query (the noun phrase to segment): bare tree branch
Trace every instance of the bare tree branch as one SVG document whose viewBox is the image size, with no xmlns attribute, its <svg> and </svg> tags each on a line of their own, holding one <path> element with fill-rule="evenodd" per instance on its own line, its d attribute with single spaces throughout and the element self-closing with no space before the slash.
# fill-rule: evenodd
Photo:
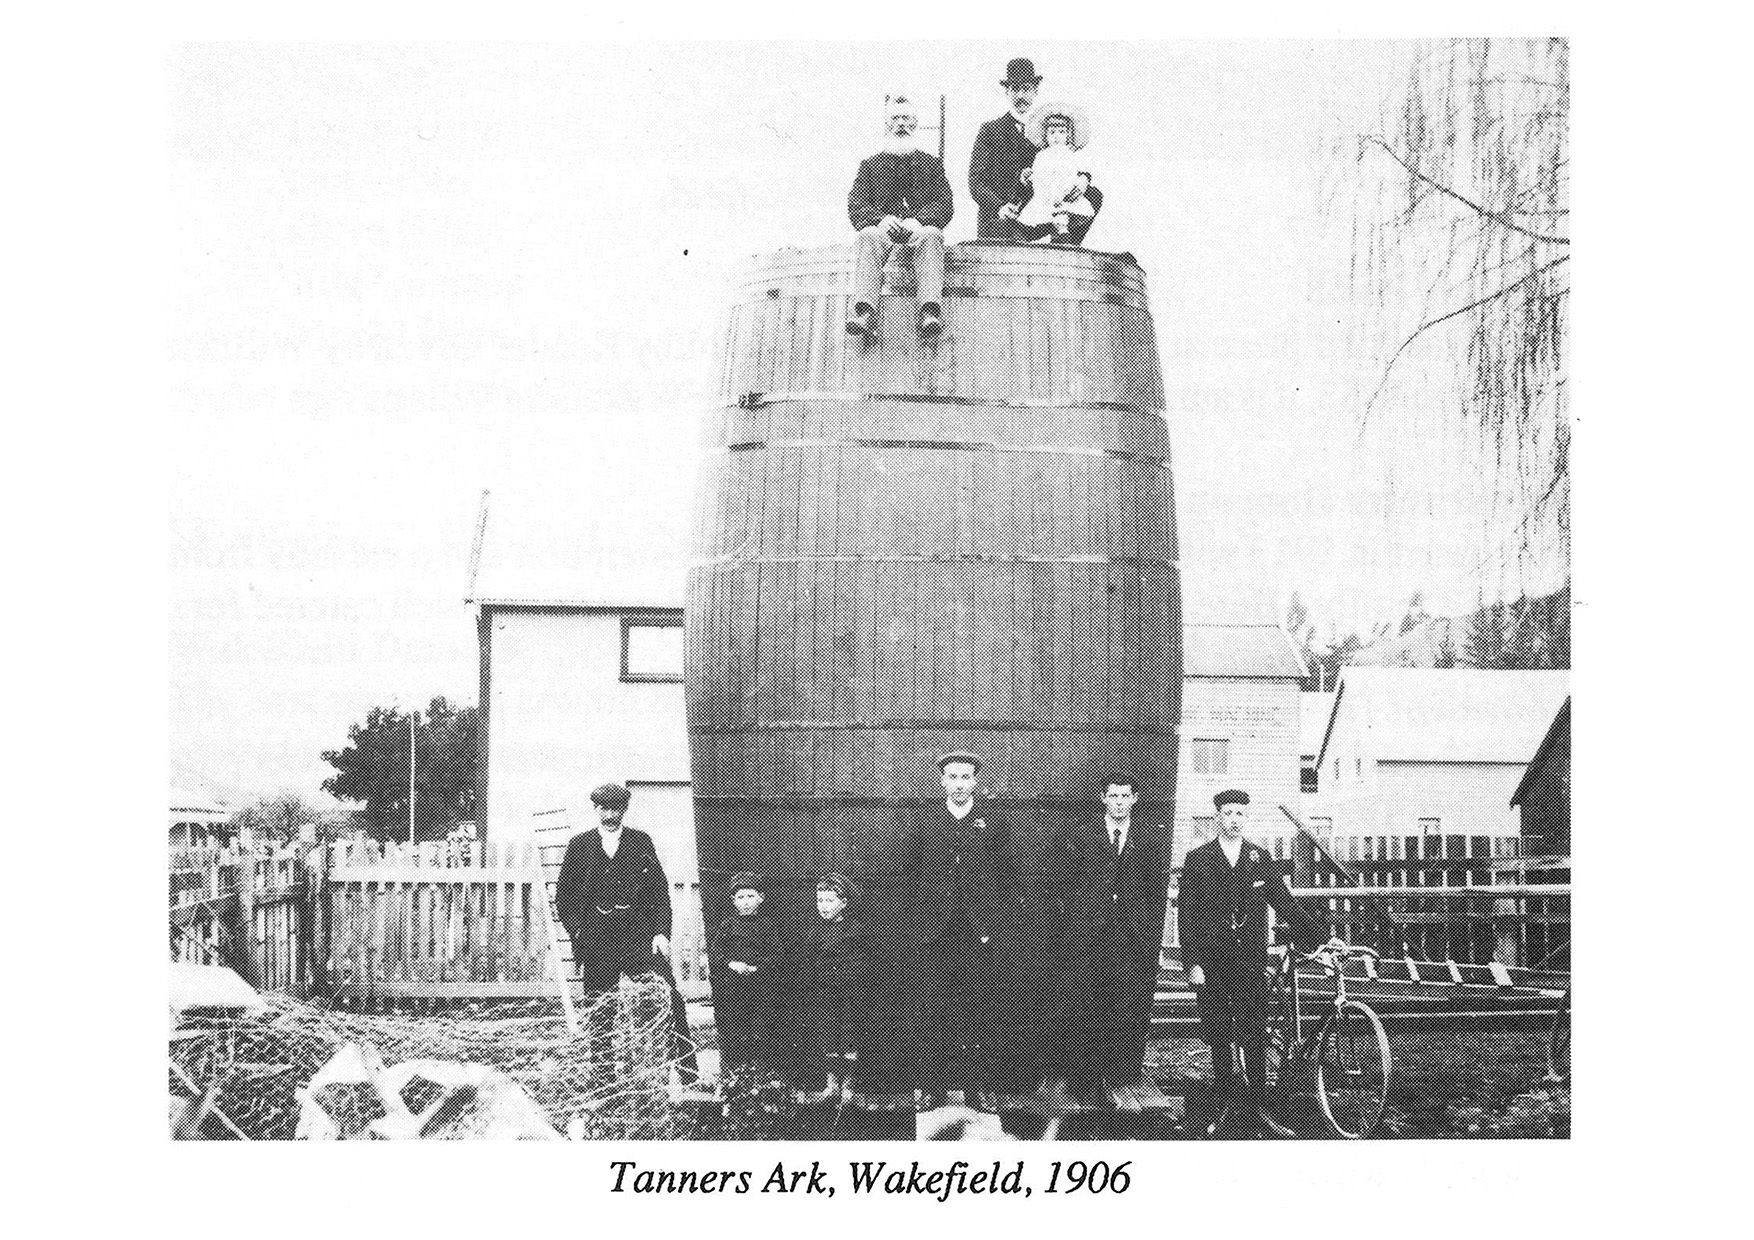
<svg viewBox="0 0 1754 1240">
<path fill-rule="evenodd" d="M 1375 135 L 1359 135 L 1364 144 L 1378 146 L 1399 164 L 1408 174 L 1437 191 L 1460 202 L 1481 216 L 1494 221 L 1511 230 L 1541 241 L 1569 246 L 1569 238 L 1535 232 L 1516 223 L 1503 212 L 1494 211 L 1477 203 L 1447 186 L 1421 172 L 1405 159 L 1380 137 Z"/>
<path fill-rule="evenodd" d="M 1407 348 L 1420 336 L 1429 330 L 1498 299 L 1550 269 L 1569 261 L 1569 254 L 1550 261 L 1510 283 L 1467 304 L 1421 323 L 1398 346 L 1386 365 L 1376 388 L 1365 407 L 1364 418 L 1368 418 L 1385 388 L 1396 363 Z"/>
</svg>

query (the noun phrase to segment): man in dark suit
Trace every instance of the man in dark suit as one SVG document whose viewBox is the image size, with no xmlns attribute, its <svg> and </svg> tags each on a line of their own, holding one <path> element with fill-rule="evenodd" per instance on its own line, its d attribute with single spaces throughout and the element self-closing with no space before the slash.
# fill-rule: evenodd
<svg viewBox="0 0 1754 1240">
<path fill-rule="evenodd" d="M 1156 986 L 1166 892 L 1162 829 L 1132 822 L 1137 786 L 1131 774 L 1117 773 L 1104 780 L 1103 818 L 1085 817 L 1054 832 L 1042 856 L 1039 884 L 1046 977 L 1044 990 L 1051 1021 L 1043 1053 L 1044 1069 L 1070 1084 L 1075 1097 L 1099 1103 L 1108 1099 L 1110 1088 L 1140 1082 Z"/>
<path fill-rule="evenodd" d="M 1018 222 L 1019 212 L 1032 194 L 1022 175 L 1032 166 L 1037 150 L 1025 134 L 1025 119 L 1034 103 L 1041 79 L 1029 58 L 1012 58 L 1001 84 L 1010 98 L 1010 109 L 1004 114 L 979 126 L 970 157 L 969 188 L 978 208 L 977 237 L 1020 241 L 1027 240 Z M 1080 245 L 1092 219 L 1084 217 L 1074 223 L 1068 241 Z M 1098 213 L 1102 205 L 1102 192 L 1089 185 L 1086 173 L 1082 191 Z"/>
<path fill-rule="evenodd" d="M 906 844 L 906 884 L 908 891 L 914 968 L 913 1007 L 909 1024 L 914 1034 L 916 1106 L 927 1110 L 943 1101 L 947 1051 L 959 1044 L 968 1054 L 973 1090 L 984 1095 L 989 1085 L 991 1040 L 987 1020 L 992 999 L 991 974 L 995 939 L 1014 893 L 1007 819 L 993 807 L 977 804 L 974 793 L 982 759 L 972 753 L 956 750 L 937 759 L 946 800 L 929 805 L 910 826 Z"/>
<path fill-rule="evenodd" d="M 918 306 L 917 326 L 922 338 L 931 339 L 941 333 L 944 256 L 943 230 L 953 216 L 953 197 L 940 160 L 914 146 L 917 113 L 908 98 L 898 96 L 890 101 L 885 123 L 886 148 L 861 162 L 848 197 L 848 215 L 858 235 L 855 244 L 854 303 L 846 324 L 849 334 L 871 338 L 877 330 L 876 310 L 884 264 L 896 244 L 912 247 Z"/>
<path fill-rule="evenodd" d="M 1226 1113 L 1240 1113 L 1246 1136 L 1258 1132 L 1269 977 L 1267 911 L 1270 905 L 1285 920 L 1299 946 L 1319 944 L 1325 932 L 1319 922 L 1301 907 L 1286 888 L 1277 860 L 1244 838 L 1249 801 L 1247 792 L 1231 789 L 1216 794 L 1218 837 L 1188 853 L 1178 892 L 1178 920 L 1184 966 L 1197 997 L 1203 1035 L 1211 1049 L 1214 1068 L 1214 1132 Z M 1233 1046 L 1242 1048 L 1247 1080 L 1245 1095 L 1239 1098 L 1233 1067 Z"/>
<path fill-rule="evenodd" d="M 599 819 L 599 828 L 575 835 L 568 843 L 556 883 L 555 902 L 558 916 L 571 942 L 573 958 L 581 976 L 592 1017 L 588 1030 L 594 1067 L 605 1066 L 613 1023 L 613 1004 L 591 1003 L 595 997 L 615 989 L 623 976 L 637 979 L 654 976 L 662 964 L 664 979 L 670 983 L 672 1015 L 676 1023 L 676 1051 L 686 1077 L 692 1073 L 691 1048 L 687 1043 L 686 1009 L 668 973 L 672 913 L 668 881 L 649 834 L 622 824 L 632 795 L 618 784 L 605 784 L 589 794 Z"/>
</svg>

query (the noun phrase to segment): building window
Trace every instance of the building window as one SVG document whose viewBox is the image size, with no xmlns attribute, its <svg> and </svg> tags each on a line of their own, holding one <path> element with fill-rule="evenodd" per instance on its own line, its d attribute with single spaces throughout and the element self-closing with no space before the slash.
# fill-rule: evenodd
<svg viewBox="0 0 1754 1240">
<path fill-rule="evenodd" d="M 629 682 L 680 682 L 683 677 L 683 632 L 681 616 L 655 615 L 628 615 L 621 619 L 621 680 Z"/>
<path fill-rule="evenodd" d="M 1191 772 L 1197 775 L 1224 775 L 1228 773 L 1228 739 L 1203 739 L 1192 739 Z"/>
<path fill-rule="evenodd" d="M 1318 769 L 1312 761 L 1310 765 L 1301 765 L 1300 770 L 1300 792 L 1305 793 L 1315 793 L 1319 791 L 1318 784 Z"/>
</svg>

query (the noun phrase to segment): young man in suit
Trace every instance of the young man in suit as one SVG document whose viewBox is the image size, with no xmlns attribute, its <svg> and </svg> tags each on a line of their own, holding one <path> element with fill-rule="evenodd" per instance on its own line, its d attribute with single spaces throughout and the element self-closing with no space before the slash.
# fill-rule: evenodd
<svg viewBox="0 0 1754 1240">
<path fill-rule="evenodd" d="M 917 326 L 922 338 L 933 339 L 941 332 L 944 255 L 943 231 L 955 211 L 951 191 L 940 160 L 918 149 L 913 136 L 919 119 L 909 99 L 898 96 L 890 101 L 885 122 L 885 148 L 861 162 L 848 197 L 848 216 L 856 231 L 853 306 L 846 325 L 849 334 L 871 338 L 877 330 L 876 311 L 883 268 L 892 249 L 902 243 L 912 248 L 918 305 Z"/>
<path fill-rule="evenodd" d="M 1212 1050 L 1216 1107 L 1208 1135 L 1215 1133 L 1226 1114 L 1240 1114 L 1245 1135 L 1258 1135 L 1269 975 L 1267 911 L 1270 905 L 1290 927 L 1295 941 L 1305 947 L 1321 943 L 1326 929 L 1297 903 L 1286 887 L 1276 859 L 1245 839 L 1249 801 L 1247 792 L 1231 788 L 1214 796 L 1218 834 L 1213 840 L 1188 852 L 1178 893 L 1178 918 L 1183 958 L 1190 985 L 1195 989 L 1204 1038 Z M 1241 1047 L 1246 1071 L 1246 1087 L 1240 1098 L 1233 1068 L 1233 1047 Z"/>
<path fill-rule="evenodd" d="M 1108 1100 L 1110 1088 L 1140 1082 L 1156 986 L 1166 892 L 1161 829 L 1133 822 L 1137 783 L 1131 774 L 1115 773 L 1104 781 L 1102 817 L 1089 816 L 1056 830 L 1042 856 L 1039 878 L 1042 935 L 1048 972 L 1045 988 L 1052 1023 L 1042 1057 L 1046 1071 L 1069 1084 L 1075 1097 L 1099 1104 Z"/>
<path fill-rule="evenodd" d="M 1022 175 L 1031 168 L 1038 149 L 1025 134 L 1025 120 L 1035 101 L 1042 78 L 1029 58 L 1012 58 L 1000 84 L 1010 99 L 1008 112 L 979 126 L 971 153 L 968 184 L 978 210 L 977 237 L 1016 241 L 1027 240 L 1017 219 L 1023 206 L 1032 194 Z M 1090 185 L 1085 173 L 1082 192 L 1096 211 L 1101 211 L 1102 193 Z M 1091 221 L 1082 218 L 1068 239 L 1079 245 Z"/>
<path fill-rule="evenodd" d="M 1008 825 L 1000 811 L 975 801 L 976 780 L 982 764 L 979 755 L 955 750 L 937 759 L 945 800 L 929 805 L 911 825 L 906 848 L 906 880 L 915 970 L 910 1026 L 914 1033 L 914 1072 L 917 1108 L 927 1111 L 943 1102 L 947 1053 L 952 1045 L 961 1044 L 969 1050 L 973 1089 L 979 1098 L 989 1087 L 991 1039 L 986 1021 L 992 997 L 991 976 L 995 938 L 1013 892 Z"/>
</svg>

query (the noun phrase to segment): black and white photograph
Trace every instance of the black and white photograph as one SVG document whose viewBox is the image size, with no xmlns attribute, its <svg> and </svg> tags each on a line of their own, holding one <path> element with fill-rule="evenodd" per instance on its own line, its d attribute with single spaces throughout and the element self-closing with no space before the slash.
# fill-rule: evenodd
<svg viewBox="0 0 1754 1240">
<path fill-rule="evenodd" d="M 168 1135 L 178 1141 L 380 1140 L 1193 1142 L 1568 1139 L 1571 1131 L 1570 43 L 1563 36 L 1343 40 L 176 44 L 166 59 L 171 407 Z M 1113 1162 L 1073 1162 L 1083 1191 L 1104 1192 Z"/>
</svg>

